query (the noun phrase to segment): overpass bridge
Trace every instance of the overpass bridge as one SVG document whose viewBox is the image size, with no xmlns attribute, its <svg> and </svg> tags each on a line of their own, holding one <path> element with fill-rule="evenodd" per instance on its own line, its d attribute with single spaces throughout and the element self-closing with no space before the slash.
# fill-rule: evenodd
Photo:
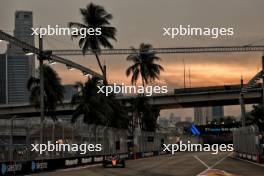
<svg viewBox="0 0 264 176">
<path fill-rule="evenodd" d="M 239 99 L 241 91 L 241 85 L 232 85 L 230 86 L 220 86 L 202 87 L 196 88 L 174 89 L 174 93 L 168 94 L 156 95 L 149 97 L 149 103 L 153 106 L 163 109 L 187 108 L 198 107 L 218 106 L 235 105 L 240 105 Z M 254 104 L 262 102 L 262 89 L 259 84 L 257 87 L 249 89 L 244 96 L 244 104 Z M 134 97 L 120 97 L 119 99 L 127 103 L 131 102 L 131 98 L 136 98 Z"/>
<path fill-rule="evenodd" d="M 174 90 L 175 93 L 154 95 L 149 98 L 149 103 L 155 107 L 162 109 L 188 108 L 195 107 L 217 106 L 234 105 L 239 105 L 239 99 L 241 91 L 240 85 L 231 85 L 229 86 L 216 86 L 195 88 L 177 89 Z M 39 111 L 29 104 L 16 104 L 12 105 L 0 105 L 0 116 L 13 115 L 29 117 L 39 116 Z M 262 103 L 262 89 L 260 85 L 259 85 L 254 88 L 249 89 L 244 96 L 244 103 L 249 104 Z M 64 102 L 63 104 L 58 106 L 56 111 L 56 115 L 71 115 L 74 109 L 75 109 L 75 105 L 73 105 L 69 102 Z M 121 96 L 116 98 L 124 105 L 129 108 L 131 105 L 132 100 L 136 98 L 136 96 Z"/>
</svg>

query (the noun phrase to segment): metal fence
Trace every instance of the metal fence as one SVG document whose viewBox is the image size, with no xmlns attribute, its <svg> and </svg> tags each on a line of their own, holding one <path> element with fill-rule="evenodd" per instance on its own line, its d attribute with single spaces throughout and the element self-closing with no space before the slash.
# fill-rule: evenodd
<svg viewBox="0 0 264 176">
<path fill-rule="evenodd" d="M 251 125 L 253 126 L 244 127 L 236 129 L 233 132 L 233 138 L 234 150 L 235 152 L 239 157 L 248 159 L 260 162 L 261 156 L 263 155 L 263 151 L 259 136 L 260 135 L 258 127 Z"/>
<path fill-rule="evenodd" d="M 55 122 L 47 118 L 45 122 L 44 129 L 43 143 L 47 144 L 49 140 L 51 143 L 76 144 L 102 144 L 102 151 L 87 151 L 85 156 L 108 155 L 116 153 L 127 153 L 132 150 L 134 152 L 144 152 L 159 151 L 162 149 L 162 145 L 167 139 L 167 135 L 160 133 L 146 132 L 138 130 L 133 137 L 133 139 L 128 137 L 132 135 L 126 130 L 118 129 L 107 127 L 83 124 L 81 120 L 75 124 L 71 124 L 67 118 L 61 119 Z M 9 118 L 9 119 L 0 119 L 0 162 L 11 161 L 21 161 L 43 159 L 62 158 L 84 156 L 80 151 L 76 152 L 69 151 L 57 152 L 46 152 L 42 154 L 38 152 L 31 152 L 32 147 L 31 144 L 40 144 L 40 120 L 37 118 Z M 133 148 L 131 149 L 129 143 L 134 142 Z"/>
</svg>

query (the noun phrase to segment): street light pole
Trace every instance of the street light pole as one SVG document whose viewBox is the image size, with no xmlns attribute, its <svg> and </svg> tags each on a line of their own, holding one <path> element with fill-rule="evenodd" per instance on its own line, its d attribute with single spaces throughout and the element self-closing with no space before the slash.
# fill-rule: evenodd
<svg viewBox="0 0 264 176">
<path fill-rule="evenodd" d="M 10 120 L 11 124 L 10 125 L 10 139 L 9 143 L 10 147 L 9 152 L 9 161 L 13 161 L 14 158 L 13 157 L 14 147 L 13 142 L 13 138 L 14 124 L 14 120 L 16 117 L 17 116 L 12 116 Z"/>
<path fill-rule="evenodd" d="M 241 117 L 242 127 L 245 127 L 246 125 L 245 109 L 244 98 L 244 92 L 242 92 L 243 88 L 243 84 L 244 86 L 243 81 L 243 79 L 242 76 L 240 81 L 241 83 L 241 91 L 239 99 L 240 104 L 241 108 Z"/>
<path fill-rule="evenodd" d="M 43 41 L 42 37 L 39 36 L 39 52 L 40 50 L 38 57 L 39 63 L 40 85 L 40 119 L 41 117 L 40 122 L 41 127 L 40 132 L 40 143 L 42 144 L 44 141 L 44 122 L 45 118 L 44 109 L 44 81 L 43 64 L 43 59 L 45 58 L 42 58 L 43 50 Z"/>
</svg>

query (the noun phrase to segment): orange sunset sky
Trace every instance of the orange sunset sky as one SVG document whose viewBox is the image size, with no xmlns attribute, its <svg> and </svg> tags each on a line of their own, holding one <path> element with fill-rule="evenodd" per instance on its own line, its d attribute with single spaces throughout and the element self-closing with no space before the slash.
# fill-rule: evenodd
<svg viewBox="0 0 264 176">
<path fill-rule="evenodd" d="M 100 0 L 89 1 L 85 0 L 47 0 L 43 1 L 39 0 L 25 0 L 21 1 L 11 0 L 1 0 L 0 15 L 0 29 L 8 31 L 11 33 L 14 28 L 14 14 L 16 10 L 26 10 L 33 11 L 34 21 L 34 27 L 51 25 L 52 26 L 58 25 L 61 27 L 67 27 L 68 22 L 81 21 L 79 9 L 84 7 L 90 2 L 97 4 L 103 5 L 107 11 L 113 14 L 112 26 L 117 27 L 117 42 L 112 42 L 115 48 L 121 48 L 138 47 L 143 42 L 152 44 L 155 47 L 181 47 L 204 46 L 231 46 L 233 45 L 242 46 L 250 44 L 259 45 L 264 44 L 261 39 L 264 39 L 264 13 L 262 8 L 264 5 L 264 0 L 247 1 L 249 0 L 221 0 L 223 1 L 209 0 L 200 1 L 194 0 L 140 0 L 133 1 L 125 0 L 110 0 L 106 1 Z M 168 85 L 169 89 L 183 87 L 183 60 L 185 61 L 186 67 L 186 83 L 187 87 L 217 85 L 238 84 L 242 75 L 244 80 L 248 80 L 261 69 L 260 59 L 263 53 L 258 52 L 252 53 L 248 52 L 246 53 L 213 53 L 191 54 L 163 54 L 158 56 L 162 58 L 161 64 L 165 70 L 155 84 Z M 230 27 L 234 28 L 234 36 L 224 36 L 214 39 L 207 37 L 177 37 L 173 39 L 163 36 L 163 27 L 175 27 L 189 24 L 195 27 Z M 107 66 L 109 82 L 123 83 L 130 84 L 130 78 L 125 77 L 125 71 L 128 66 L 133 64 L 126 61 L 126 55 L 120 55 L 116 56 L 102 56 L 101 59 Z M 78 49 L 77 41 L 72 41 L 69 36 L 51 36 L 44 39 L 44 45 L 45 49 Z M 68 71 L 65 66 L 57 64 L 52 66 L 59 74 L 64 84 L 71 84 L 77 81 L 86 79 L 78 70 Z M 99 72 L 94 56 L 85 56 L 65 57 L 71 59 L 92 69 Z M 226 115 L 239 115 L 239 111 L 238 107 L 233 106 L 225 109 Z M 193 116 L 193 111 L 190 109 L 175 110 L 175 113 L 184 116 Z M 0 43 L 0 52 L 5 52 L 6 44 Z M 172 110 L 162 112 L 162 116 L 167 116 Z"/>
</svg>

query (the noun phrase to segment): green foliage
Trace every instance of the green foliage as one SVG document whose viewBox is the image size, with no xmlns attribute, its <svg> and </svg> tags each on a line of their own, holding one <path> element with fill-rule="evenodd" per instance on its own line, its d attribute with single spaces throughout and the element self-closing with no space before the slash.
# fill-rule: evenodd
<svg viewBox="0 0 264 176">
<path fill-rule="evenodd" d="M 133 111 L 137 114 L 139 119 L 140 119 L 142 130 L 154 132 L 156 130 L 157 126 L 157 119 L 159 115 L 160 110 L 151 106 L 148 102 L 148 98 L 143 96 L 140 96 L 136 98 L 133 103 Z"/>
<path fill-rule="evenodd" d="M 61 80 L 56 72 L 52 68 L 47 65 L 43 65 L 44 85 L 44 101 L 46 114 L 48 111 L 50 115 L 55 121 L 56 117 L 55 114 L 56 106 L 63 101 L 63 95 L 64 89 L 61 83 Z M 30 92 L 30 100 L 31 104 L 35 106 L 35 108 L 39 109 L 40 107 L 40 79 L 35 77 L 32 77 L 28 79 L 27 87 Z"/>
<path fill-rule="evenodd" d="M 246 120 L 247 125 L 249 125 L 253 124 L 258 126 L 261 131 L 264 131 L 264 116 L 263 105 L 259 105 L 261 104 L 257 105 L 253 105 L 253 109 L 247 116 L 247 122 Z"/>
<path fill-rule="evenodd" d="M 83 54 L 84 54 L 89 50 L 91 50 L 95 55 L 99 66 L 103 74 L 105 73 L 98 55 L 100 53 L 101 47 L 108 48 L 112 49 L 113 47 L 109 40 L 109 39 L 116 40 L 115 36 L 116 34 L 116 28 L 115 28 L 111 26 L 109 20 L 113 19 L 112 15 L 105 10 L 104 7 L 91 3 L 89 4 L 88 4 L 86 8 L 81 8 L 80 11 L 82 18 L 83 24 L 81 23 L 75 22 L 71 22 L 69 23 L 69 27 L 73 27 L 81 29 L 82 28 L 86 28 L 87 30 L 92 27 L 95 31 L 97 27 L 98 28 L 101 28 L 101 35 L 86 35 L 86 37 L 85 38 L 81 38 L 83 36 L 79 33 L 78 35 L 73 35 L 72 38 L 80 38 L 79 40 L 79 46 L 82 50 Z"/>
<path fill-rule="evenodd" d="M 152 46 L 153 45 L 141 43 L 140 47 L 138 52 L 135 48 L 131 48 L 134 50 L 134 53 L 128 56 L 127 59 L 129 61 L 133 61 L 131 62 L 135 63 L 126 70 L 126 75 L 129 76 L 132 74 L 131 81 L 132 84 L 135 84 L 138 80 L 140 74 L 140 77 L 141 75 L 143 87 L 145 83 L 147 84 L 155 81 L 155 79 L 159 79 L 160 71 L 164 71 L 163 67 L 160 65 L 155 63 L 155 61 L 157 61 L 161 60 L 160 58 L 156 56 L 156 54 L 153 50 Z"/>
<path fill-rule="evenodd" d="M 92 78 L 88 78 L 87 82 L 83 83 L 77 82 L 75 86 L 77 88 L 78 92 L 73 96 L 72 101 L 73 104 L 77 104 L 77 107 L 74 112 L 72 116 L 72 123 L 76 122 L 77 119 L 83 115 L 83 119 L 84 123 L 89 124 L 101 125 L 114 127 L 119 128 L 128 128 L 128 118 L 126 113 L 124 109 L 114 97 L 115 96 L 105 96 L 105 94 L 97 93 L 99 89 L 98 86 L 100 83 L 99 78 L 94 77 Z"/>
<path fill-rule="evenodd" d="M 160 58 L 156 56 L 156 54 L 153 50 L 153 49 L 152 45 L 148 44 L 142 43 L 139 48 L 139 51 L 134 48 L 132 48 L 134 52 L 130 55 L 127 58 L 128 61 L 132 61 L 133 65 L 129 67 L 126 71 L 126 75 L 129 76 L 132 74 L 131 80 L 131 84 L 136 84 L 140 75 L 142 81 L 142 85 L 148 84 L 153 82 L 157 79 L 159 79 L 160 71 L 164 71 L 163 67 L 160 65 L 155 63 L 156 61 L 160 61 L 161 59 Z M 140 97 L 141 96 L 137 97 L 133 103 L 133 110 L 135 114 L 137 114 L 138 117 L 141 123 L 142 130 L 149 131 L 155 131 L 157 127 L 157 119 L 159 115 L 159 109 L 155 109 L 148 103 L 148 99 L 144 96 Z"/>
</svg>

